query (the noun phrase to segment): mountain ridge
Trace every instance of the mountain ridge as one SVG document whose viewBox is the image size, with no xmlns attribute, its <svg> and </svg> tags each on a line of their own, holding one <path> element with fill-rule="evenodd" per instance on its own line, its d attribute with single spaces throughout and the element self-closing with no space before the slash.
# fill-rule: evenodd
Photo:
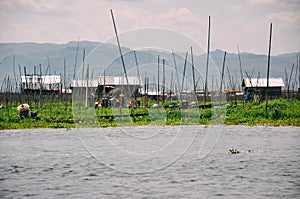
<svg viewBox="0 0 300 199">
<path fill-rule="evenodd" d="M 33 42 L 11 43 L 0 43 L 0 71 L 0 80 L 2 83 L 6 76 L 13 76 L 13 70 L 19 75 L 19 65 L 22 74 L 24 73 L 23 69 L 26 65 L 28 74 L 33 73 L 33 67 L 41 65 L 44 74 L 47 67 L 51 68 L 48 74 L 63 74 L 63 70 L 64 60 L 66 60 L 67 66 L 67 79 L 71 80 L 74 74 L 74 70 L 80 73 L 79 69 L 82 64 L 83 58 L 83 49 L 85 49 L 85 57 L 86 64 L 92 66 L 95 76 L 103 74 L 103 67 L 110 67 L 107 74 L 119 75 L 123 72 L 122 67 L 122 63 L 119 57 L 119 50 L 117 46 L 113 44 L 89 41 L 79 41 L 78 52 L 77 48 L 78 41 L 68 41 L 70 42 L 57 44 L 53 43 L 37 43 Z M 262 77 L 266 75 L 267 65 L 267 55 L 250 53 L 241 51 L 240 55 L 243 69 L 243 76 L 246 78 L 245 71 L 255 77 L 259 75 Z M 166 65 L 172 68 L 174 64 L 172 52 L 162 52 L 153 50 L 149 51 L 145 50 L 143 51 L 136 51 L 137 58 L 139 65 L 144 68 L 149 65 L 145 72 L 146 73 L 156 70 L 157 55 L 166 60 Z M 271 77 L 282 77 L 284 80 L 284 71 L 287 70 L 288 74 L 291 69 L 293 64 L 297 65 L 297 53 L 286 53 L 278 55 L 271 56 Z M 210 52 L 210 69 L 209 74 L 212 75 L 220 72 L 223 60 L 224 50 L 219 49 Z M 240 79 L 240 70 L 238 54 L 233 52 L 227 52 L 226 65 L 234 78 Z M 122 47 L 122 53 L 124 56 L 125 64 L 129 71 L 135 71 L 135 57 L 132 49 L 124 47 Z M 200 74 L 204 74 L 206 62 L 206 54 L 194 55 L 196 69 Z M 182 73 L 183 69 L 185 52 L 175 52 L 178 70 Z M 188 54 L 188 62 L 191 62 L 190 53 Z M 189 68 L 187 75 L 192 74 Z M 75 61 L 75 56 L 78 59 Z M 225 76 L 228 74 L 225 71 Z"/>
</svg>

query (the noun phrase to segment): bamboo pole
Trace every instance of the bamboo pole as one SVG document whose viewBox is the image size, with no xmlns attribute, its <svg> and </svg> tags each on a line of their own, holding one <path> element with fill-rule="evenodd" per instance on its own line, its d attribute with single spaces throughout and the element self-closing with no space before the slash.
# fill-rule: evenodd
<svg viewBox="0 0 300 199">
<path fill-rule="evenodd" d="M 163 107 L 165 103 L 165 59 L 163 59 Z"/>
<path fill-rule="evenodd" d="M 184 86 L 184 82 L 186 71 L 187 60 L 188 52 L 186 52 L 184 66 L 183 71 L 183 75 L 182 82 L 181 91 L 180 92 L 182 93 Z"/>
<path fill-rule="evenodd" d="M 297 56 L 297 62 L 299 74 L 298 79 L 298 94 L 300 91 L 300 55 L 299 57 L 300 53 L 300 51 Z"/>
<path fill-rule="evenodd" d="M 194 63 L 193 54 L 193 50 L 191 46 L 191 55 L 192 69 L 193 83 L 193 89 L 196 96 L 197 102 L 198 100 L 196 92 L 196 87 L 195 74 Z"/>
<path fill-rule="evenodd" d="M 126 70 L 125 64 L 121 48 L 119 40 L 116 26 L 113 13 L 112 9 L 109 11 L 111 11 L 111 15 L 113 23 L 115 33 L 117 41 L 118 47 L 119 47 L 119 51 L 121 58 L 122 63 L 125 76 L 127 85 L 129 84 L 129 83 Z"/>
<path fill-rule="evenodd" d="M 267 82 L 266 97 L 266 113 L 268 109 L 268 99 L 269 85 L 269 81 L 270 65 L 270 58 L 271 50 L 272 34 L 272 22 L 270 25 L 270 29 L 269 44 L 268 58 L 267 73 Z"/>
<path fill-rule="evenodd" d="M 223 82 L 224 80 L 224 72 L 225 66 L 226 56 L 226 52 L 225 50 L 224 55 L 222 67 L 222 70 L 220 84 L 220 89 L 219 93 L 221 96 Z"/>
<path fill-rule="evenodd" d="M 75 59 L 74 70 L 73 77 L 73 81 L 75 81 L 76 77 L 76 73 L 77 61 L 79 46 L 79 37 L 78 40 L 76 50 Z"/>
<path fill-rule="evenodd" d="M 176 83 L 178 89 L 180 84 L 179 81 L 179 79 L 177 65 L 174 52 L 172 51 L 173 58 L 175 70 L 176 76 L 177 85 Z M 180 100 L 181 102 L 181 93 L 179 90 L 179 94 Z M 174 89 L 176 89 L 175 87 Z"/>
<path fill-rule="evenodd" d="M 40 108 L 41 108 L 43 104 L 42 99 L 42 92 L 43 88 L 42 75 L 42 71 L 41 64 L 39 64 L 39 68 L 40 72 L 39 74 L 40 82 L 39 80 L 40 87 L 39 96 Z"/>
<path fill-rule="evenodd" d="M 20 64 L 17 66 L 19 67 L 19 71 L 20 85 L 20 93 L 19 97 L 20 95 L 19 99 L 19 103 L 22 103 L 22 99 L 23 93 L 24 90 L 21 75 L 22 77 L 21 68 Z"/>
<path fill-rule="evenodd" d="M 243 75 L 242 67 L 241 60 L 240 51 L 238 43 L 237 45 L 238 54 L 239 60 L 240 72 L 241 82 L 239 87 L 242 89 Z M 242 100 L 242 106 L 244 109 L 244 100 Z M 251 80 L 250 81 L 251 83 Z"/>
<path fill-rule="evenodd" d="M 140 83 L 141 81 L 140 74 L 138 62 L 137 58 L 136 53 L 137 52 L 133 51 L 135 59 L 135 61 L 137 69 L 137 73 L 139 85 L 142 83 Z M 137 90 L 135 90 L 134 93 L 134 98 L 136 101 Z"/>
<path fill-rule="evenodd" d="M 140 72 L 138 63 L 137 56 L 135 51 L 133 51 L 135 59 L 135 61 L 137 69 L 137 73 L 139 81 L 139 84 L 141 84 Z"/>
<path fill-rule="evenodd" d="M 88 93 L 89 85 L 88 87 L 89 79 L 89 63 L 87 66 L 86 78 L 86 82 L 85 97 L 85 106 L 87 109 L 88 105 Z"/>
<path fill-rule="evenodd" d="M 241 83 L 243 80 L 243 74 L 241 60 L 240 51 L 239 46 L 237 43 L 237 48 L 238 52 L 239 62 L 240 71 Z"/>
<path fill-rule="evenodd" d="M 288 90 L 287 88 L 288 92 L 288 99 L 290 99 L 290 84 L 291 80 L 294 67 L 294 65 L 293 63 L 290 75 L 288 82 Z"/>
<path fill-rule="evenodd" d="M 206 105 L 206 99 L 208 92 L 207 84 L 208 72 L 209 60 L 210 44 L 210 17 L 209 15 L 208 26 L 208 37 L 207 52 L 207 56 L 206 69 L 205 84 L 204 100 L 204 109 Z"/>
<path fill-rule="evenodd" d="M 159 104 L 160 89 L 159 81 L 160 77 L 159 75 L 160 73 L 159 68 L 160 62 L 160 58 L 158 54 L 158 63 L 157 76 L 158 80 L 157 78 L 157 103 Z"/>
<path fill-rule="evenodd" d="M 222 66 L 222 69 L 220 83 L 219 98 L 219 106 L 221 103 L 222 96 L 221 98 L 222 94 L 222 89 L 224 88 L 222 88 L 224 80 L 224 72 L 225 66 L 226 56 L 226 52 L 225 50 L 224 55 Z"/>
</svg>

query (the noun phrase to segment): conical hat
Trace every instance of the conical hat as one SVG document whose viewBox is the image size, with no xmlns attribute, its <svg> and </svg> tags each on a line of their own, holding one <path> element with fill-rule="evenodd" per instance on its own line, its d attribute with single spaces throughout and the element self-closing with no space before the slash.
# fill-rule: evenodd
<svg viewBox="0 0 300 199">
<path fill-rule="evenodd" d="M 29 105 L 27 104 L 22 104 L 18 106 L 17 109 L 19 112 L 29 110 Z"/>
</svg>

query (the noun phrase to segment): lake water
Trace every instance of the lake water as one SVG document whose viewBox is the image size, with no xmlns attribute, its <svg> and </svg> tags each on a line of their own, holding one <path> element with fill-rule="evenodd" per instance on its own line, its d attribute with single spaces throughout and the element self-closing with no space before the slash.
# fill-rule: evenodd
<svg viewBox="0 0 300 199">
<path fill-rule="evenodd" d="M 146 198 L 266 198 L 300 198 L 300 127 L 234 126 L 144 126 L 142 127 L 126 127 L 94 129 L 48 129 L 8 130 L 0 131 L 0 198 L 6 198 Z M 239 150 L 240 154 L 229 154 L 228 150 L 233 147 Z"/>
</svg>

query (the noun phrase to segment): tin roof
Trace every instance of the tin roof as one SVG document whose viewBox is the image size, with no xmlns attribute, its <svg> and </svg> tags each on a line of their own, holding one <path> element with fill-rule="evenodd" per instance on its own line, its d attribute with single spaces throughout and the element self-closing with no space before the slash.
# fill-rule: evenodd
<svg viewBox="0 0 300 199">
<path fill-rule="evenodd" d="M 21 81 L 22 83 L 26 83 L 27 81 L 27 83 L 40 84 L 40 83 L 45 84 L 56 84 L 61 83 L 61 77 L 58 75 L 48 75 L 44 76 L 36 75 L 27 75 L 25 76 L 21 76 Z"/>
<path fill-rule="evenodd" d="M 247 78 L 245 79 L 243 79 L 242 86 L 245 87 L 267 87 L 267 78 L 250 78 L 252 79 Z M 284 82 L 282 78 L 269 78 L 269 87 L 284 87 Z"/>
<path fill-rule="evenodd" d="M 123 76 L 100 76 L 99 79 L 99 85 L 127 85 L 127 81 L 125 77 Z M 138 77 L 136 76 L 128 76 L 128 84 L 131 85 L 140 85 L 140 82 Z"/>
<path fill-rule="evenodd" d="M 88 87 L 98 87 L 99 85 L 114 86 L 123 85 L 127 85 L 127 82 L 125 77 L 121 76 L 100 76 L 98 80 L 89 80 L 88 83 Z M 80 80 L 72 80 L 71 83 L 71 87 L 86 87 L 87 83 L 87 82 L 85 79 L 84 81 Z M 135 76 L 128 76 L 128 85 L 134 85 L 138 86 L 140 85 L 139 80 L 139 78 Z"/>
</svg>

